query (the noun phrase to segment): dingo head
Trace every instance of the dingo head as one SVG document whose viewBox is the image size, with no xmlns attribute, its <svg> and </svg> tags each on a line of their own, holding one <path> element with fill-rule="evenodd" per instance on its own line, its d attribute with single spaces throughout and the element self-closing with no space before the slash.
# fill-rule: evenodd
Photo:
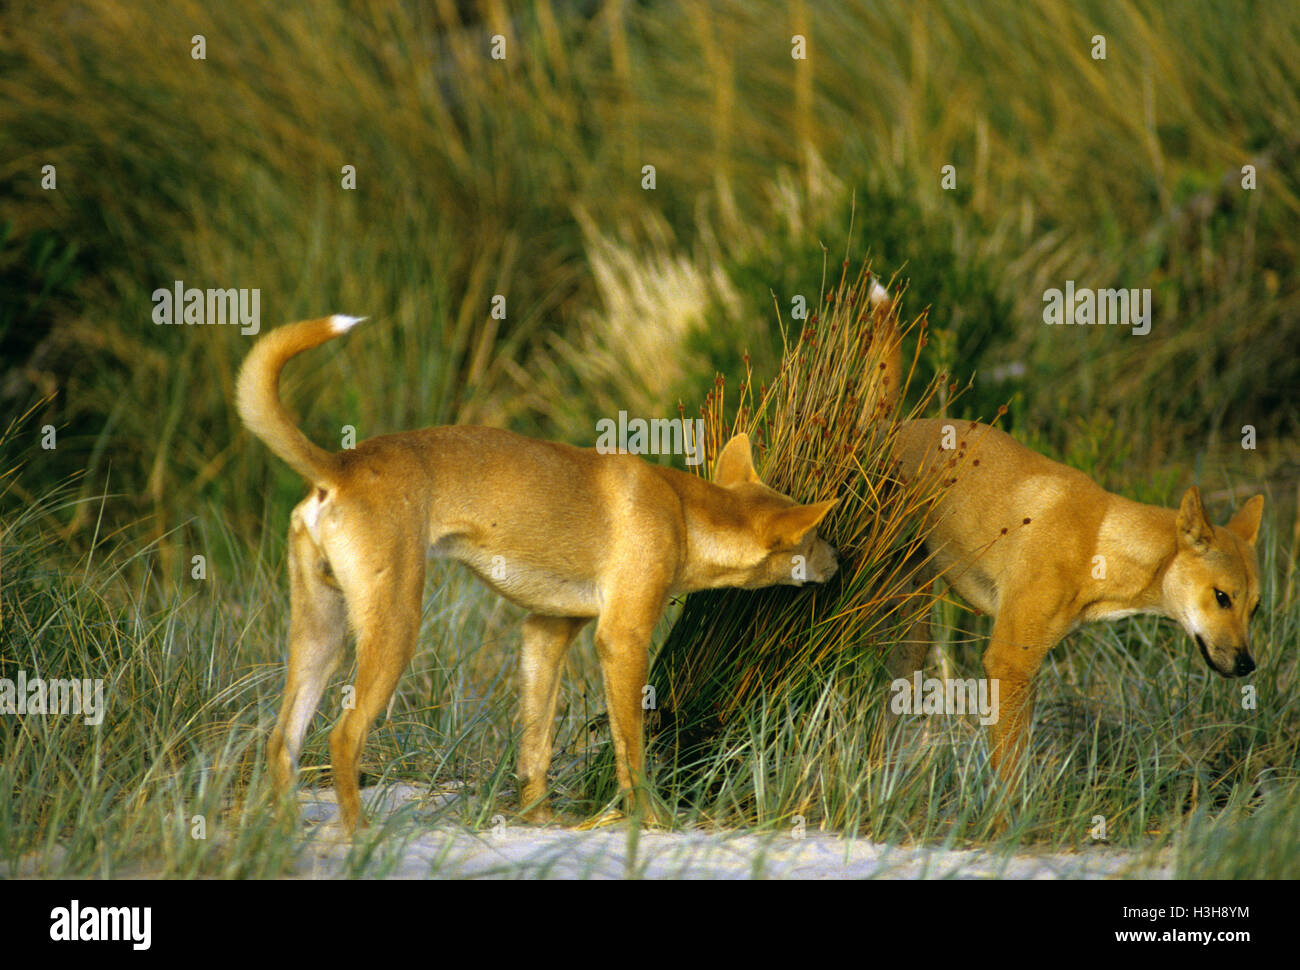
<svg viewBox="0 0 1300 970">
<path fill-rule="evenodd" d="M 754 470 L 749 439 L 744 433 L 730 439 L 719 455 L 712 482 L 730 491 L 742 501 L 746 511 L 744 526 L 735 535 L 735 543 L 729 551 L 736 581 L 727 584 L 751 589 L 780 584 L 800 586 L 807 582 L 824 582 L 837 571 L 836 551 L 817 535 L 817 527 L 837 503 L 836 499 L 808 505 L 801 505 L 764 484 Z"/>
<path fill-rule="evenodd" d="M 1164 579 L 1165 607 L 1195 641 L 1209 666 L 1224 677 L 1240 677 L 1251 673 L 1256 667 L 1250 651 L 1249 622 L 1260 605 L 1260 590 L 1255 545 L 1263 507 L 1262 494 L 1248 500 L 1225 527 L 1215 527 L 1206 518 L 1198 491 L 1194 486 L 1185 493 L 1176 519 L 1177 551 Z"/>
</svg>

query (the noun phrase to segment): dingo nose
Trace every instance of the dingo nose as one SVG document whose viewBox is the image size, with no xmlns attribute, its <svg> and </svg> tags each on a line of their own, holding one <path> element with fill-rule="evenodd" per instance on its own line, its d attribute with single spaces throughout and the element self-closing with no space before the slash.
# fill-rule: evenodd
<svg viewBox="0 0 1300 970">
<path fill-rule="evenodd" d="M 1256 669 L 1256 665 L 1249 653 L 1243 652 L 1238 654 L 1235 662 L 1234 671 L 1234 676 L 1241 677 L 1249 674 Z"/>
</svg>

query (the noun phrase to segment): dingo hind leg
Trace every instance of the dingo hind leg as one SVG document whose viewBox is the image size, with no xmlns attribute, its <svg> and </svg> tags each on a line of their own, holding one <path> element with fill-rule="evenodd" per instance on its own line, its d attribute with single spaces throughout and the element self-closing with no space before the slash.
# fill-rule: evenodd
<svg viewBox="0 0 1300 970">
<path fill-rule="evenodd" d="M 299 755 L 306 732 L 328 681 L 338 667 L 344 652 L 347 622 L 344 598 L 333 578 L 324 554 L 312 539 L 303 518 L 304 502 L 292 514 L 289 535 L 289 564 L 291 595 L 290 651 L 287 680 L 278 721 L 269 741 L 267 758 L 276 793 L 282 799 L 290 792 L 296 779 Z"/>
<path fill-rule="evenodd" d="M 351 624 L 357 635 L 354 705 L 343 714 L 330 736 L 333 778 L 344 828 L 352 832 L 363 822 L 359 792 L 359 761 L 368 731 L 379 714 L 387 708 L 399 680 L 413 656 L 419 626 L 425 576 L 424 551 L 418 531 L 403 536 L 398 528 L 370 534 L 364 547 L 346 546 L 346 557 L 331 557 L 347 603 Z M 359 530 L 339 530 L 340 539 L 355 539 Z"/>
<path fill-rule="evenodd" d="M 937 575 L 926 553 L 922 550 L 907 557 L 902 567 L 902 580 L 905 590 L 893 598 L 897 609 L 916 613 L 903 632 L 901 638 L 890 653 L 886 663 L 888 675 L 892 681 L 902 678 L 911 678 L 915 672 L 922 669 L 933 645 L 933 635 L 930 613 L 930 598 Z M 916 595 L 924 597 L 924 607 L 919 613 L 915 603 L 910 600 Z"/>
</svg>

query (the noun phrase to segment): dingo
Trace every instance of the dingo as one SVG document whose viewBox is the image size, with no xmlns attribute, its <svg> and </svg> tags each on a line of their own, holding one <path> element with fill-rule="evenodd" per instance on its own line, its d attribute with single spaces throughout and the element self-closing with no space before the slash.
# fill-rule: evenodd
<svg viewBox="0 0 1300 970">
<path fill-rule="evenodd" d="M 518 772 L 522 813 L 531 821 L 547 821 L 546 790 L 561 661 L 576 634 L 593 618 L 623 805 L 633 814 L 656 813 L 644 778 L 641 700 L 651 634 L 670 597 L 708 588 L 823 582 L 836 571 L 836 553 L 815 531 L 837 500 L 802 506 L 762 484 L 754 470 L 747 436 L 734 436 L 719 455 L 712 482 L 629 455 L 609 455 L 484 427 L 450 426 L 370 438 L 351 450 L 330 454 L 309 441 L 287 414 L 278 397 L 278 377 L 288 359 L 351 329 L 359 320 L 335 316 L 283 326 L 259 340 L 240 369 L 236 406 L 244 424 L 311 484 L 311 494 L 293 509 L 289 534 L 291 609 L 289 670 L 283 704 L 267 755 L 280 794 L 292 788 L 302 741 L 328 679 L 341 661 L 347 627 L 357 634 L 356 706 L 343 714 L 331 735 L 332 766 L 343 825 L 351 832 L 361 819 L 358 761 L 368 729 L 387 704 L 415 649 L 428 555 L 458 559 L 494 590 L 530 611 L 523 625 Z"/>
<path fill-rule="evenodd" d="M 1243 677 L 1255 669 L 1247 626 L 1261 603 L 1255 542 L 1265 500 L 1258 494 L 1244 503 L 1225 527 L 1214 527 L 1205 515 L 1197 488 L 1188 488 L 1177 510 L 1142 504 L 1105 491 L 1083 473 L 1031 451 L 1000 430 L 974 421 L 923 419 L 903 422 L 894 453 L 895 468 L 907 479 L 946 467 L 949 484 L 929 516 L 922 563 L 916 563 L 922 583 L 940 578 L 976 608 L 995 617 L 991 638 L 982 660 L 986 675 L 1000 681 L 1000 713 L 990 728 L 990 761 L 1009 780 L 1015 775 L 1032 717 L 1034 677 L 1049 650 L 1080 624 L 1148 612 L 1175 619 L 1195 641 L 1209 666 L 1223 677 Z M 923 620 L 890 657 L 891 677 L 907 677 L 922 666 L 929 646 L 928 624 Z M 903 373 L 896 335 L 884 385 L 894 405 Z M 872 303 L 884 310 L 889 296 L 878 284 L 872 291 Z"/>
</svg>

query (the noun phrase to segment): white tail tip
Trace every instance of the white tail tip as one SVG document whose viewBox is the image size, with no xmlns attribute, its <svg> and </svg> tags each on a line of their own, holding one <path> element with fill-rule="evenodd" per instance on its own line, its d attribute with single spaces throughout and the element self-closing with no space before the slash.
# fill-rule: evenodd
<svg viewBox="0 0 1300 970">
<path fill-rule="evenodd" d="M 877 281 L 873 279 L 869 295 L 870 302 L 873 307 L 885 305 L 890 302 L 890 297 L 887 290 Z"/>
<path fill-rule="evenodd" d="M 333 331 L 340 334 L 348 331 L 357 324 L 366 320 L 368 317 L 354 317 L 336 314 L 330 318 L 331 326 Z"/>
</svg>

